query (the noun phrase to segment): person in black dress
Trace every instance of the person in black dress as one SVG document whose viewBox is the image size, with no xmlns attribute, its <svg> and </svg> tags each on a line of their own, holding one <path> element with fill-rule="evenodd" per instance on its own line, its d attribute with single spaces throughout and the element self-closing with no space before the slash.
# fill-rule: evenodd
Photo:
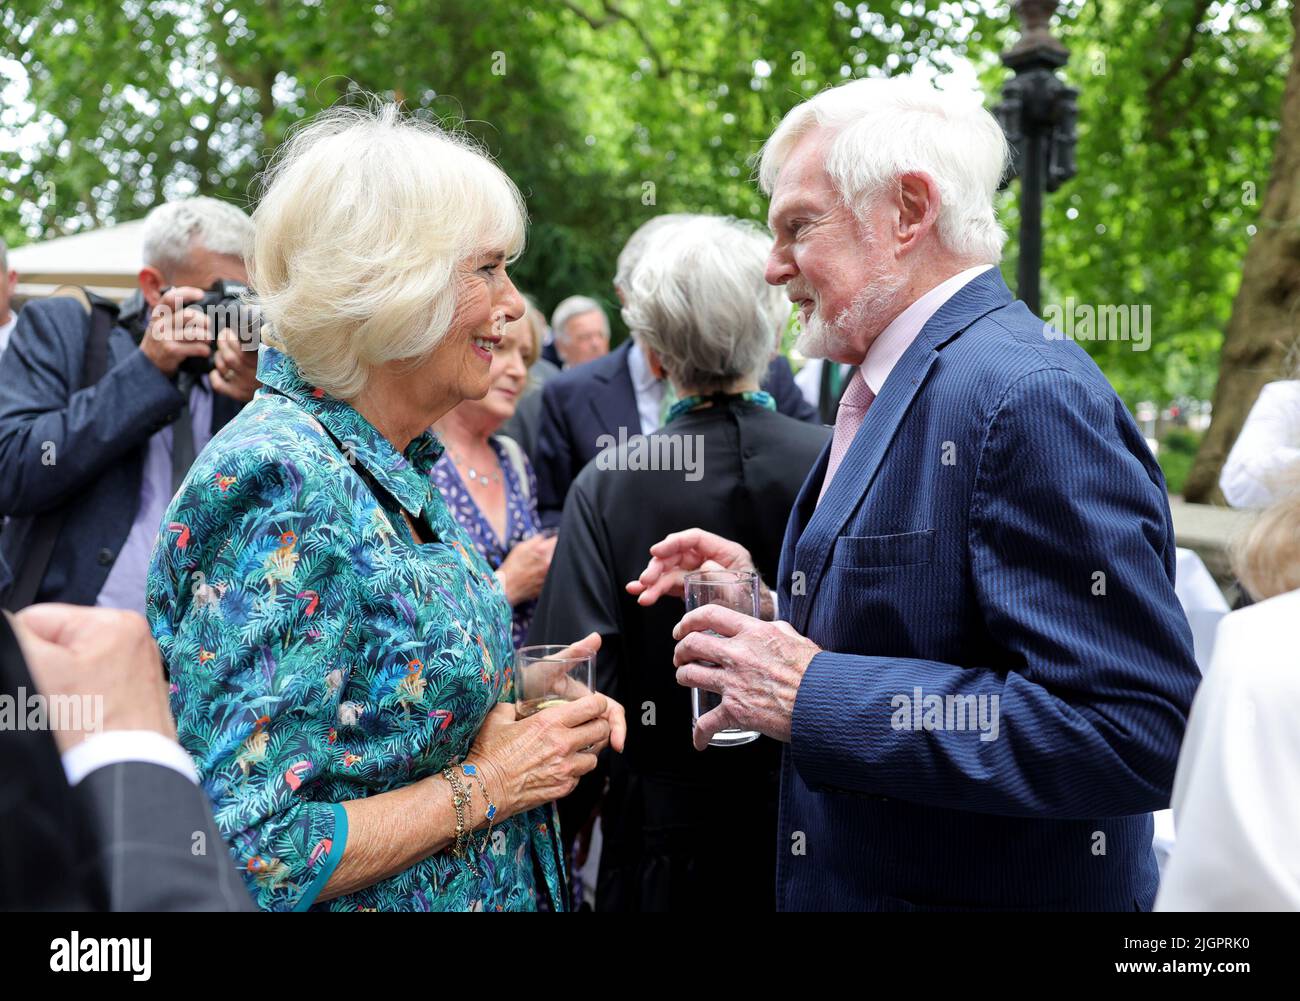
<svg viewBox="0 0 1300 1001">
<path fill-rule="evenodd" d="M 675 682 L 672 629 L 685 611 L 680 599 L 666 598 L 645 609 L 625 589 L 646 565 L 649 547 L 673 531 L 697 527 L 743 543 L 766 582 L 773 583 L 788 511 L 830 432 L 780 414 L 759 387 L 790 305 L 762 276 L 770 240 L 760 227 L 721 217 L 691 217 L 656 232 L 630 280 L 623 315 L 630 329 L 650 350 L 651 364 L 665 372 L 677 397 L 659 431 L 644 437 L 630 429 L 581 470 L 567 498 L 554 557 L 529 636 L 530 643 L 559 643 L 596 630 L 603 638 L 597 664 L 597 687 L 626 705 L 630 724 L 624 753 L 597 773 L 609 784 L 599 805 L 603 842 L 594 906 L 601 911 L 774 909 L 777 792 L 780 745 L 766 737 L 740 747 L 692 749 L 690 692 Z"/>
</svg>

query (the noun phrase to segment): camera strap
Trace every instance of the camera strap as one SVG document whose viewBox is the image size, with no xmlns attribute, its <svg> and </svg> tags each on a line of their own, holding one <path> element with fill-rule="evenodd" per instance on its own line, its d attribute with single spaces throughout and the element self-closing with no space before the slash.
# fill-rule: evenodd
<svg viewBox="0 0 1300 1001">
<path fill-rule="evenodd" d="M 196 458 L 193 423 L 193 417 L 190 406 L 190 398 L 193 387 L 197 382 L 190 384 L 186 379 L 187 388 L 181 388 L 183 400 L 181 408 L 172 425 L 172 494 L 175 496 Z"/>
</svg>

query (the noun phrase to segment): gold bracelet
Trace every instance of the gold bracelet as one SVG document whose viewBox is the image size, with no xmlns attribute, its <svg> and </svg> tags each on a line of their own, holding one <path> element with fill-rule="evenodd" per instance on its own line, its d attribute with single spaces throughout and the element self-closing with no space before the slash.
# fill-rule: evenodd
<svg viewBox="0 0 1300 1001">
<path fill-rule="evenodd" d="M 471 803 L 471 795 L 459 778 L 452 767 L 448 766 L 443 770 L 442 775 L 452 788 L 453 799 L 456 821 L 455 839 L 452 851 L 453 857 L 464 860 L 471 871 L 478 876 L 483 876 L 469 856 L 468 847 L 469 833 L 466 827 L 466 806 Z"/>
</svg>

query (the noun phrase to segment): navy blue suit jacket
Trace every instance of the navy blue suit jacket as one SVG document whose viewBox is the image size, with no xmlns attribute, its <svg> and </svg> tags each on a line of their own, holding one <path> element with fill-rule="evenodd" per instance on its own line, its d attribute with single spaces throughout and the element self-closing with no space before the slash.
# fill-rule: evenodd
<svg viewBox="0 0 1300 1001">
<path fill-rule="evenodd" d="M 781 909 L 1150 909 L 1158 883 L 1150 811 L 1167 807 L 1186 718 L 1199 679 L 1188 626 L 1174 593 L 1175 542 L 1162 474 L 1126 408 L 1086 353 L 1072 342 L 1045 338 L 1043 322 L 1012 297 L 995 268 L 976 277 L 935 313 L 882 385 L 820 507 L 816 503 L 828 460 L 826 449 L 804 485 L 787 528 L 778 585 L 783 618 L 820 646 L 799 687 L 782 774 L 777 900 Z M 936 695 L 944 708 L 927 717 L 912 706 L 932 707 Z M 998 731 L 976 725 L 981 707 Z"/>
<path fill-rule="evenodd" d="M 176 418 L 184 400 L 176 387 L 138 348 L 135 337 L 124 325 L 115 326 L 109 336 L 107 372 L 96 386 L 80 389 L 89 325 L 83 306 L 71 298 L 59 297 L 29 303 L 23 310 L 0 364 L 0 512 L 12 518 L 0 535 L 0 596 L 5 594 L 25 558 L 35 517 L 63 505 L 70 505 L 35 600 L 94 604 L 138 511 L 146 446 L 150 437 Z M 212 423 L 213 434 L 237 413 L 242 404 L 214 393 Z"/>
<path fill-rule="evenodd" d="M 550 378 L 542 388 L 541 420 L 532 460 L 538 480 L 538 508 L 544 526 L 558 526 L 568 489 L 582 468 L 603 449 L 596 444 L 603 434 L 618 437 L 619 427 L 625 428 L 628 439 L 642 432 L 627 356 L 635 343 L 629 338 L 608 354 Z M 811 424 L 818 421 L 817 411 L 806 401 L 794 381 L 788 361 L 779 354 L 773 358 L 761 387 L 773 396 L 779 412 Z"/>
</svg>

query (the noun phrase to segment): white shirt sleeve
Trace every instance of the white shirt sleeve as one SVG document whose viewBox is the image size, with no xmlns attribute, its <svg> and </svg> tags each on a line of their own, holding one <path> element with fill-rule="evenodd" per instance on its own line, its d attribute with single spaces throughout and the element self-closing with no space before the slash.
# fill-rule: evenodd
<svg viewBox="0 0 1300 1001">
<path fill-rule="evenodd" d="M 1238 508 L 1265 508 L 1295 487 L 1293 482 L 1288 488 L 1287 472 L 1300 471 L 1300 380 L 1288 380 L 1265 384 L 1225 462 L 1220 475 L 1220 488 L 1231 506 Z"/>
<path fill-rule="evenodd" d="M 192 758 L 177 742 L 155 731 L 143 730 L 117 730 L 97 733 L 62 754 L 62 761 L 69 784 L 74 786 L 92 772 L 107 765 L 125 762 L 142 762 L 155 764 L 170 768 L 197 784 L 199 780 Z"/>
</svg>

